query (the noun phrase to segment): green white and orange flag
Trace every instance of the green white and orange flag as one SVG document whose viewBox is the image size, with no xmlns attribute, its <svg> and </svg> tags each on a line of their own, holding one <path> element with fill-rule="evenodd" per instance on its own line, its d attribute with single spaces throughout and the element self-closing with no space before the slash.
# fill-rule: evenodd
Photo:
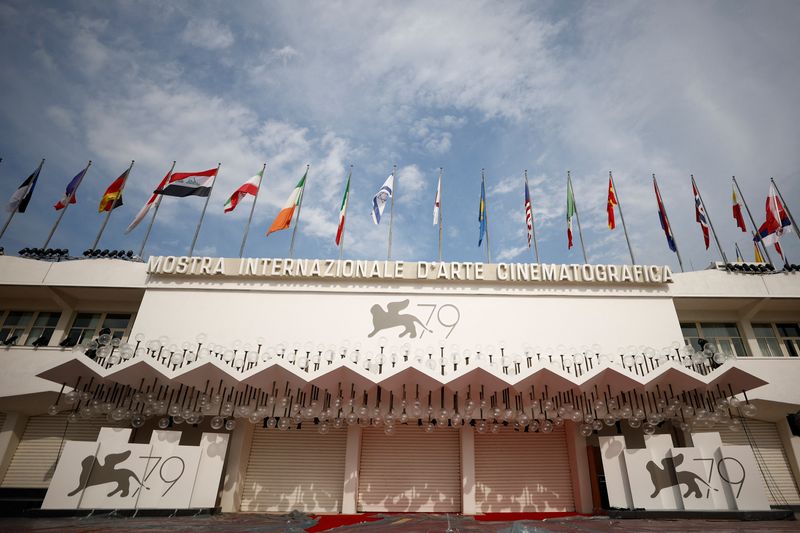
<svg viewBox="0 0 800 533">
<path fill-rule="evenodd" d="M 349 200 L 349 191 L 350 179 L 352 174 L 352 170 L 348 176 L 345 190 L 340 209 L 339 220 L 335 241 L 336 245 L 339 246 L 341 242 L 341 240 L 344 230 L 345 218 Z"/>
<path fill-rule="evenodd" d="M 302 199 L 308 170 L 306 172 L 300 180 L 285 202 L 284 206 L 278 214 L 266 234 L 268 237 L 271 233 L 289 228 L 291 225 L 293 216 L 296 209 L 299 205 Z"/>
</svg>

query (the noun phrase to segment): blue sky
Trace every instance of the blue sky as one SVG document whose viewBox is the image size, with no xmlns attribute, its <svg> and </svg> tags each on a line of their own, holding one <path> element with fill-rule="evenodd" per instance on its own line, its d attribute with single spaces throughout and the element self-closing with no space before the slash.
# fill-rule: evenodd
<svg viewBox="0 0 800 533">
<path fill-rule="evenodd" d="M 608 171 L 612 169 L 637 262 L 678 266 L 659 227 L 650 174 L 656 173 L 686 268 L 698 270 L 719 257 L 714 245 L 706 252 L 695 217 L 689 175 L 694 174 L 727 255 L 732 258 L 736 241 L 749 259 L 753 250 L 731 216 L 731 175 L 736 175 L 758 223 L 762 222 L 770 175 L 776 179 L 790 208 L 800 211 L 800 55 L 800 6 L 795 2 L 166 2 L 84 1 L 0 1 L 0 132 L 0 196 L 7 199 L 43 156 L 48 158 L 28 212 L 15 218 L 0 244 L 10 253 L 43 243 L 57 215 L 53 208 L 71 177 L 91 159 L 94 163 L 50 245 L 80 253 L 90 246 L 103 220 L 96 207 L 104 189 L 135 159 L 123 207 L 114 211 L 100 247 L 138 250 L 146 224 L 126 236 L 122 232 L 174 161 L 178 171 L 202 170 L 223 164 L 196 247 L 196 255 L 236 256 L 251 200 L 246 200 L 233 214 L 223 215 L 222 204 L 234 189 L 268 163 L 246 251 L 247 256 L 282 257 L 288 254 L 290 231 L 263 235 L 307 164 L 311 165 L 296 247 L 296 257 L 338 258 L 334 238 L 347 167 L 354 165 L 344 257 L 385 259 L 388 227 L 372 225 L 370 200 L 396 163 L 399 167 L 392 256 L 407 260 L 436 260 L 438 231 L 431 223 L 438 167 L 444 167 L 444 259 L 452 261 L 480 261 L 477 214 L 481 169 L 486 169 L 492 254 L 495 261 L 530 261 L 524 223 L 522 174 L 528 169 L 542 262 L 582 263 L 580 247 L 566 250 L 565 178 L 570 169 L 590 263 L 630 261 L 621 227 L 609 232 L 605 214 Z M 145 253 L 180 255 L 187 253 L 204 200 L 165 198 Z M 800 240 L 789 234 L 782 241 L 791 261 L 800 263 Z"/>
</svg>

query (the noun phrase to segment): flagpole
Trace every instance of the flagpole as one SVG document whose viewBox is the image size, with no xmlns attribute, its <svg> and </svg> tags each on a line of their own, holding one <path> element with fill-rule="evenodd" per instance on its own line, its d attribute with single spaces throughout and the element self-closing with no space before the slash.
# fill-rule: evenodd
<svg viewBox="0 0 800 533">
<path fill-rule="evenodd" d="M 159 193 L 159 197 L 156 201 L 156 203 L 153 214 L 150 221 L 140 248 L 138 255 L 141 258 L 143 258 L 143 253 L 145 246 L 150 234 L 163 197 L 163 195 Z M 165 183 L 168 184 L 172 173 L 176 164 L 176 161 L 173 161 L 171 168 L 167 175 L 168 176 Z"/>
<path fill-rule="evenodd" d="M 67 198 L 65 206 L 59 215 L 52 228 L 42 248 L 47 248 L 50 241 L 59 224 L 66 212 L 71 202 L 70 200 L 75 197 L 76 193 L 93 161 L 89 160 L 87 165 L 82 172 L 79 180 L 75 188 L 72 192 Z"/>
<path fill-rule="evenodd" d="M 397 181 L 396 170 L 397 166 L 393 164 L 392 178 L 393 176 L 392 185 L 392 189 L 390 211 L 390 218 L 388 238 L 388 245 L 387 260 L 391 260 L 392 240 L 393 218 L 393 214 L 394 200 L 397 189 Z"/>
<path fill-rule="evenodd" d="M 443 173 L 443 167 L 440 167 L 439 182 L 437 189 L 439 194 L 438 219 L 439 230 L 438 235 L 438 258 L 439 262 L 442 262 L 442 239 L 443 231 L 442 226 L 443 222 L 442 209 L 442 202 L 441 185 Z"/>
<path fill-rule="evenodd" d="M 633 253 L 625 223 L 624 216 L 618 192 L 615 185 L 611 171 L 609 171 L 609 176 L 617 203 L 619 210 L 624 232 L 630 255 L 631 255 L 632 265 L 636 265 Z"/>
<path fill-rule="evenodd" d="M 693 175 L 691 175 L 691 179 L 695 190 L 696 190 L 707 219 L 719 251 L 723 261 L 726 265 L 728 262 L 726 256 L 721 246 L 716 233 L 708 211 L 705 207 L 705 205 L 698 187 L 696 185 Z"/>
<path fill-rule="evenodd" d="M 307 184 L 307 175 L 311 165 L 307 165 L 306 174 L 305 172 L 306 179 L 303 183 L 302 189 L 300 193 L 300 200 L 299 200 L 297 217 L 293 231 L 290 244 L 289 257 L 293 259 L 294 250 L 294 246 L 296 233 L 299 225 L 300 215 L 305 194 L 305 188 Z"/>
<path fill-rule="evenodd" d="M 109 220 L 112 212 L 117 201 L 116 198 L 112 203 L 106 215 L 99 231 L 90 249 L 97 249 L 99 242 Z M 131 171 L 135 161 L 133 160 L 125 173 L 125 177 L 121 186 L 119 193 L 121 195 L 130 172 Z"/>
<path fill-rule="evenodd" d="M 347 194 L 346 202 L 344 208 L 342 231 L 339 246 L 340 247 L 339 254 L 339 260 L 342 260 L 343 256 L 344 242 L 346 229 L 347 211 L 349 207 L 349 180 L 352 175 L 353 166 L 351 163 L 350 168 L 350 172 L 348 178 L 348 183 L 346 186 L 346 196 Z"/>
<path fill-rule="evenodd" d="M 770 180 L 773 186 L 775 187 L 784 209 L 788 216 L 794 228 L 794 231 L 800 240 L 800 230 L 797 225 L 794 219 L 788 206 L 783 198 L 781 193 L 772 176 Z M 780 216 L 777 212 L 775 216 Z"/>
<path fill-rule="evenodd" d="M 573 202 L 578 230 L 585 264 L 588 264 L 588 261 L 585 249 L 584 241 L 583 239 L 578 210 L 573 187 L 572 187 L 570 171 L 568 171 L 568 177 L 569 187 L 572 194 Z"/>
<path fill-rule="evenodd" d="M 207 197 L 198 223 L 194 235 L 189 251 L 188 256 L 191 257 L 193 256 L 193 252 L 199 233 L 209 201 L 218 177 L 219 170 L 221 166 L 221 163 L 218 163 L 217 171 L 215 175 Z"/>
<path fill-rule="evenodd" d="M 0 230 L 0 239 L 3 236 L 11 221 L 17 212 L 18 207 L 13 210 L 3 226 L 2 230 Z M 40 173 L 42 167 L 45 159 L 43 158 L 34 174 Z M 30 190 L 31 183 L 27 186 L 23 199 Z"/>
<path fill-rule="evenodd" d="M 266 162 L 262 165 L 262 170 L 259 177 L 257 190 L 249 215 L 246 227 L 243 236 L 241 246 L 240 245 L 239 257 L 242 258 L 245 245 L 252 219 L 255 207 L 263 178 L 264 172 L 265 172 Z"/>
<path fill-rule="evenodd" d="M 661 207 L 667 225 L 670 229 L 672 240 L 675 245 L 675 250 L 681 271 L 681 272 L 685 272 L 681 257 L 679 252 L 679 248 L 674 233 L 672 233 L 665 205 L 664 204 L 663 199 L 660 194 L 660 190 L 658 187 L 655 174 L 653 173 L 652 175 L 655 189 L 658 191 L 657 195 L 657 199 L 660 200 Z"/>
<path fill-rule="evenodd" d="M 732 176 L 732 181 L 738 192 L 749 218 L 751 222 L 757 233 L 758 227 L 755 222 L 750 211 L 747 203 L 742 193 L 735 176 Z M 766 256 L 769 263 L 774 266 L 771 258 L 763 242 L 762 243 L 760 239 L 756 242 L 756 246 L 760 245 Z"/>
</svg>

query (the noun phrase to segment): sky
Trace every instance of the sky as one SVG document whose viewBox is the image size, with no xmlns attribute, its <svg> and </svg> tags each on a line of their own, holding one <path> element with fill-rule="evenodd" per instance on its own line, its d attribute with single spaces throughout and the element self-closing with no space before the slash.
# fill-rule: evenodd
<svg viewBox="0 0 800 533">
<path fill-rule="evenodd" d="M 439 233 L 432 214 L 439 169 L 443 169 L 443 260 L 484 262 L 487 250 L 478 247 L 478 206 L 482 171 L 485 176 L 491 257 L 494 262 L 532 262 L 525 223 L 523 174 L 528 173 L 541 262 L 583 263 L 579 237 L 569 251 L 566 233 L 566 176 L 571 173 L 588 262 L 621 264 L 631 262 L 618 212 L 616 230 L 608 230 L 606 214 L 608 175 L 612 171 L 636 263 L 678 266 L 659 224 L 651 177 L 655 173 L 686 270 L 701 270 L 720 257 L 713 238 L 707 251 L 695 217 L 690 175 L 694 175 L 724 251 L 732 260 L 737 242 L 747 260 L 753 257 L 752 241 L 734 225 L 731 204 L 731 176 L 736 176 L 757 224 L 763 223 L 770 176 L 775 179 L 790 209 L 800 214 L 800 5 L 795 1 L 588 2 L 570 1 L 313 2 L 49 1 L 0 1 L 0 196 L 4 203 L 44 157 L 46 161 L 27 213 L 16 215 L 0 243 L 10 255 L 25 247 L 42 246 L 59 213 L 53 209 L 71 178 L 91 160 L 92 165 L 49 245 L 78 255 L 91 246 L 104 218 L 96 209 L 105 188 L 135 160 L 121 207 L 113 211 L 99 248 L 139 250 L 147 223 L 125 235 L 124 230 L 175 160 L 177 171 L 201 171 L 221 165 L 195 249 L 195 255 L 237 257 L 252 200 L 249 196 L 233 213 L 223 214 L 223 203 L 240 184 L 267 165 L 244 255 L 251 257 L 288 257 L 292 231 L 264 234 L 296 183 L 310 164 L 295 246 L 295 258 L 338 258 L 335 236 L 345 180 L 352 164 L 352 180 L 343 254 L 346 259 L 386 259 L 389 216 L 376 227 L 370 216 L 372 198 L 396 164 L 392 259 L 436 261 Z M 144 255 L 187 255 L 205 199 L 167 197 L 161 205 Z M 789 261 L 800 264 L 800 239 L 792 233 L 781 240 Z"/>
</svg>

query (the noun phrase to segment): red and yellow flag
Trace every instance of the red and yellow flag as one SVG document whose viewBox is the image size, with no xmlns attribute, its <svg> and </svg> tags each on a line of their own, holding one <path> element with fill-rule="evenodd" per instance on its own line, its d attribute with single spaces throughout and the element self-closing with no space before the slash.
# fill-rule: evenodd
<svg viewBox="0 0 800 533">
<path fill-rule="evenodd" d="M 608 191 L 607 207 L 608 219 L 608 225 L 609 229 L 615 229 L 615 217 L 614 206 L 618 205 L 618 203 L 613 185 L 611 177 L 609 178 Z"/>
<path fill-rule="evenodd" d="M 98 208 L 98 212 L 110 211 L 122 205 L 123 205 L 122 196 L 122 191 L 130 169 L 128 169 L 113 182 L 106 190 L 101 200 Z"/>
</svg>

